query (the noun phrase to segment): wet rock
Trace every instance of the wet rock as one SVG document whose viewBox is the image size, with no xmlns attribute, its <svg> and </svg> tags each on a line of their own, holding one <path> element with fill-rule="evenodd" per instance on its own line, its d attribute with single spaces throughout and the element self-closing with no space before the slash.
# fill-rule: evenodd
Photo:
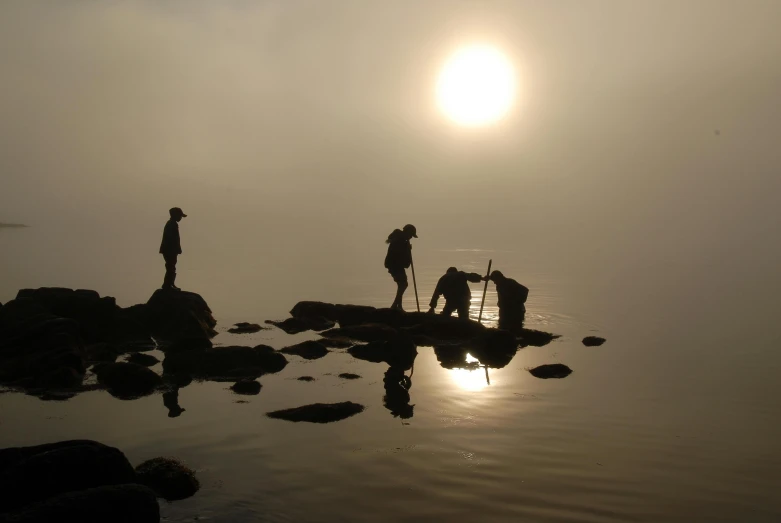
<svg viewBox="0 0 781 523">
<path fill-rule="evenodd" d="M 155 356 L 139 352 L 135 352 L 130 355 L 127 359 L 128 362 L 148 367 L 154 366 L 161 361 Z"/>
<path fill-rule="evenodd" d="M 322 337 L 333 338 L 344 338 L 368 342 L 387 340 L 394 338 L 398 336 L 398 331 L 391 327 L 381 324 L 363 324 L 353 326 L 330 329 L 322 333 Z"/>
<path fill-rule="evenodd" d="M 35 381 L 36 388 L 48 390 L 55 389 L 74 389 L 80 387 L 84 378 L 84 374 L 70 367 L 62 367 L 47 372 L 37 377 Z"/>
<path fill-rule="evenodd" d="M 329 404 L 319 403 L 299 407 L 270 412 L 266 414 L 268 417 L 278 419 L 296 422 L 326 423 L 338 421 L 351 417 L 363 411 L 366 408 L 362 405 L 347 401 L 348 402 L 334 403 Z"/>
<path fill-rule="evenodd" d="M 192 292 L 158 289 L 149 300 L 146 305 L 146 317 L 156 338 L 172 341 L 187 338 L 200 338 L 211 339 L 218 333 L 214 330 L 216 322 L 209 307 L 204 299 L 199 295 Z"/>
<path fill-rule="evenodd" d="M 582 339 L 583 345 L 591 347 L 592 346 L 600 346 L 606 342 L 606 339 L 604 338 L 593 336 L 589 336 Z"/>
<path fill-rule="evenodd" d="M 98 342 L 100 343 L 91 344 L 84 347 L 84 350 L 87 360 L 91 362 L 115 362 L 119 354 L 119 352 L 114 345 L 104 342 Z"/>
<path fill-rule="evenodd" d="M 228 332 L 234 334 L 242 334 L 255 333 L 265 329 L 267 329 L 258 324 L 244 322 L 240 322 L 235 324 L 232 328 L 228 329 Z"/>
<path fill-rule="evenodd" d="M 346 338 L 341 338 L 335 337 L 333 338 L 321 338 L 317 341 L 327 348 L 349 348 L 355 344 L 353 341 Z"/>
<path fill-rule="evenodd" d="M 543 379 L 548 379 L 553 378 L 557 379 L 564 378 L 571 374 L 572 370 L 564 364 L 545 364 L 529 370 L 530 373 L 535 377 Z"/>
<path fill-rule="evenodd" d="M 283 321 L 277 321 L 267 320 L 266 323 L 276 326 L 288 334 L 295 334 L 311 330 L 318 332 L 335 327 L 334 322 L 322 317 L 306 318 L 306 319 L 294 318 L 289 318 Z"/>
<path fill-rule="evenodd" d="M 337 376 L 342 379 L 351 380 L 360 379 L 361 377 L 362 376 L 356 374 L 350 373 L 341 373 Z"/>
<path fill-rule="evenodd" d="M 150 369 L 134 363 L 121 362 L 117 363 L 108 363 L 97 366 L 96 372 L 99 383 L 105 386 L 113 396 L 123 399 L 132 399 L 150 394 L 162 384 L 162 378 Z"/>
<path fill-rule="evenodd" d="M 357 345 L 347 350 L 347 352 L 357 359 L 373 362 L 384 362 L 390 365 L 404 369 L 410 368 L 417 354 L 417 350 L 416 346 L 409 336 L 399 334 L 391 340 L 371 342 L 364 345 Z"/>
<path fill-rule="evenodd" d="M 329 351 L 321 342 L 310 340 L 292 346 L 286 347 L 280 350 L 281 353 L 296 355 L 309 360 L 319 359 L 327 355 Z"/>
<path fill-rule="evenodd" d="M 200 485 L 194 471 L 176 459 L 160 457 L 146 461 L 138 466 L 135 471 L 139 482 L 153 490 L 157 495 L 169 501 L 185 499 L 195 494 L 199 490 Z"/>
<path fill-rule="evenodd" d="M 210 379 L 224 379 L 257 378 L 264 374 L 279 372 L 288 364 L 284 356 L 270 347 L 263 345 L 259 345 L 255 347 L 233 346 L 186 350 L 167 354 L 163 362 L 164 374 L 188 374 L 195 377 Z"/>
<path fill-rule="evenodd" d="M 517 332 L 513 332 L 518 335 L 522 347 L 530 346 L 541 347 L 560 337 L 559 335 L 532 329 L 521 328 Z"/>
<path fill-rule="evenodd" d="M 132 467 L 122 452 L 117 449 L 90 440 L 74 440 L 30 447 L 9 448 L 0 450 L 0 491 L 3 495 L 0 499 L 0 512 L 18 509 L 28 504 L 44 500 L 60 494 L 102 486 L 135 482 L 135 474 Z"/>
<path fill-rule="evenodd" d="M 0 523 L 40 523 L 63 522 L 96 523 L 159 523 L 160 519 L 159 505 L 155 493 L 145 486 L 136 484 L 120 484 L 122 485 L 104 486 L 66 493 L 26 506 L 15 511 L 0 515 Z"/>
<path fill-rule="evenodd" d="M 234 384 L 231 388 L 235 393 L 245 395 L 256 395 L 260 392 L 262 385 L 258 381 L 254 380 L 240 380 Z"/>
<path fill-rule="evenodd" d="M 311 376 L 302 376 L 297 378 L 298 381 L 302 381 L 309 382 L 315 381 L 315 378 Z"/>
</svg>

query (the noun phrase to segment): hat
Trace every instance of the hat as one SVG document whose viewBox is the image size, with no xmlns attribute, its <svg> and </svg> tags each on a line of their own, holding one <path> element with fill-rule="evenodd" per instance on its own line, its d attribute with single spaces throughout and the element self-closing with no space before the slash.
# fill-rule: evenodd
<svg viewBox="0 0 781 523">
<path fill-rule="evenodd" d="M 183 212 L 181 208 L 178 207 L 174 207 L 169 210 L 169 215 L 173 216 L 178 215 L 182 217 L 187 217 L 187 215 Z"/>
<path fill-rule="evenodd" d="M 418 237 L 416 233 L 416 229 L 414 225 L 408 224 L 403 227 L 403 231 L 411 233 L 412 237 L 418 238 Z"/>
</svg>

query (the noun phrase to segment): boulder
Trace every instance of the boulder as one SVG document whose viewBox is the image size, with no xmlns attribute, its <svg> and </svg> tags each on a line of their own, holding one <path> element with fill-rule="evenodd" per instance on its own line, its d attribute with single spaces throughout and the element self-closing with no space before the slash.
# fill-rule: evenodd
<svg viewBox="0 0 781 523">
<path fill-rule="evenodd" d="M 228 329 L 228 332 L 234 334 L 242 334 L 255 333 L 265 329 L 267 329 L 258 324 L 244 322 L 240 322 L 235 324 L 232 328 Z"/>
<path fill-rule="evenodd" d="M 286 347 L 280 350 L 281 353 L 296 355 L 309 360 L 319 359 L 327 355 L 329 351 L 321 342 L 310 340 L 292 346 Z"/>
<path fill-rule="evenodd" d="M 275 411 L 265 414 L 271 418 L 279 419 L 296 422 L 326 423 L 338 421 L 348 418 L 363 411 L 366 408 L 362 405 L 347 401 L 348 402 L 334 403 L 328 404 L 318 403 L 294 408 Z"/>
<path fill-rule="evenodd" d="M 139 316 L 144 314 L 155 337 L 171 342 L 186 338 L 200 338 L 211 339 L 218 333 L 214 330 L 216 322 L 209 307 L 206 302 L 200 295 L 191 292 L 161 289 L 157 289 L 147 303 L 145 313 L 138 312 Z"/>
<path fill-rule="evenodd" d="M 135 352 L 130 354 L 130 355 L 127 359 L 128 362 L 148 367 L 154 366 L 161 361 L 155 356 L 139 352 Z"/>
<path fill-rule="evenodd" d="M 179 461 L 169 458 L 159 457 L 144 462 L 134 469 L 139 482 L 153 490 L 159 496 L 168 501 L 181 500 L 192 496 L 199 490 L 200 485 L 194 471 Z"/>
<path fill-rule="evenodd" d="M 4 449 L 0 450 L 0 491 L 3 495 L 0 499 L 0 512 L 8 511 L 64 493 L 108 485 L 115 485 L 135 482 L 135 472 L 123 453 L 117 449 L 90 440 L 75 440 L 35 446 Z"/>
<path fill-rule="evenodd" d="M 0 523 L 40 523 L 63 522 L 94 523 L 159 523 L 160 519 L 159 505 L 155 493 L 145 486 L 136 484 L 119 484 L 121 485 L 104 486 L 66 493 L 35 503 L 5 514 L 0 514 Z"/>
<path fill-rule="evenodd" d="M 600 346 L 606 342 L 605 338 L 593 336 L 588 336 L 583 338 L 582 342 L 584 346 L 589 346 L 587 347 L 596 346 Z"/>
<path fill-rule="evenodd" d="M 167 354 L 163 362 L 164 374 L 189 374 L 195 377 L 207 379 L 227 379 L 256 378 L 264 374 L 279 372 L 288 364 L 284 356 L 270 347 L 263 345 L 253 347 L 237 346 L 217 347 L 206 349 L 199 349 L 185 350 Z"/>
<path fill-rule="evenodd" d="M 121 399 L 132 399 L 150 394 L 162 384 L 162 378 L 157 374 L 144 366 L 133 363 L 120 362 L 97 365 L 96 372 L 99 383 L 107 388 L 110 394 Z"/>
<path fill-rule="evenodd" d="M 235 393 L 245 395 L 256 395 L 260 392 L 262 385 L 258 381 L 254 380 L 244 379 L 236 382 L 231 388 Z"/>
<path fill-rule="evenodd" d="M 552 379 L 550 378 L 559 379 L 564 378 L 571 374 L 572 370 L 565 365 L 556 363 L 558 364 L 547 364 L 536 367 L 537 368 L 528 369 L 531 374 L 535 377 L 543 379 Z"/>
<path fill-rule="evenodd" d="M 362 324 L 346 327 L 335 328 L 323 332 L 321 336 L 330 338 L 333 337 L 342 339 L 344 338 L 368 342 L 387 340 L 392 339 L 398 336 L 398 332 L 395 328 L 380 324 Z"/>
</svg>

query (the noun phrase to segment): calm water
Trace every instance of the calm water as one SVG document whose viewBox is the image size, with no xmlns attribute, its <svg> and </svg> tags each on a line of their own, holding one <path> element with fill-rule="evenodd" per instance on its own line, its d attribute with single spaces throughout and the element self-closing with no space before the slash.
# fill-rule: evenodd
<svg viewBox="0 0 781 523">
<path fill-rule="evenodd" d="M 422 308 L 427 304 L 436 279 L 450 265 L 483 273 L 488 262 L 530 287 L 527 325 L 563 335 L 546 347 L 521 349 L 506 368 L 486 371 L 446 370 L 439 365 L 432 348 L 419 347 L 410 393 L 415 415 L 408 419 L 395 418 L 383 404 L 385 364 L 366 363 L 338 350 L 312 363 L 293 356 L 284 371 L 260 378 L 264 388 L 257 397 L 237 397 L 222 383 L 195 383 L 181 390 L 178 403 L 187 410 L 178 418 L 169 418 L 160 395 L 124 402 L 101 392 L 88 393 L 58 404 L 12 393 L 0 394 L 0 446 L 32 444 L 69 438 L 91 438 L 122 448 L 134 463 L 159 455 L 176 455 L 197 469 L 203 488 L 193 499 L 162 506 L 167 521 L 553 521 L 604 522 L 781 521 L 781 444 L 781 367 L 777 260 L 764 257 L 724 258 L 664 252 L 615 257 L 617 245 L 589 250 L 554 248 L 500 250 L 490 245 L 437 244 L 417 222 L 421 235 L 414 250 Z M 216 344 L 268 344 L 279 348 L 316 335 L 289 336 L 275 330 L 244 337 L 224 332 L 234 322 L 284 318 L 298 299 L 318 299 L 385 306 L 392 300 L 393 284 L 382 268 L 384 231 L 374 234 L 367 252 L 344 252 L 347 240 L 309 230 L 300 235 L 313 251 L 286 258 L 283 252 L 296 238 L 251 237 L 254 227 L 246 226 L 247 240 L 230 245 L 212 228 L 197 238 L 192 220 L 182 226 L 186 252 L 181 262 L 179 286 L 204 294 L 220 323 Z M 129 235 L 118 224 L 77 235 L 68 228 L 47 227 L 0 232 L 0 302 L 11 299 L 19 287 L 51 285 L 94 288 L 126 305 L 147 299 L 162 277 L 162 263 L 154 254 L 162 223 L 150 223 L 148 232 Z M 296 424 L 265 418 L 266 411 L 321 401 L 362 402 L 368 409 L 351 419 L 327 425 Z M 525 371 L 531 366 L 562 361 L 575 371 L 564 380 L 538 380 Z M 603 347 L 585 348 L 579 340 L 592 333 L 609 339 Z M 487 316 L 495 317 L 495 295 L 489 292 Z M 345 371 L 363 378 L 347 382 L 335 376 Z M 369 242 L 358 224 L 355 241 Z M 404 306 L 415 308 L 411 286 Z M 295 380 L 303 374 L 317 378 L 310 383 Z M 478 302 L 481 288 L 473 286 L 473 301 Z"/>
</svg>

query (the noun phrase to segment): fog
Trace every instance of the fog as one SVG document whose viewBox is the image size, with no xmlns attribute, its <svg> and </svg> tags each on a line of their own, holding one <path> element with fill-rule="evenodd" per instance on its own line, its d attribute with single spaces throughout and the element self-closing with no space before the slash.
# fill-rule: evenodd
<svg viewBox="0 0 781 523">
<path fill-rule="evenodd" d="M 776 33 L 781 7 L 777 1 L 572 1 L 551 3 L 511 1 L 290 1 L 42 2 L 23 0 L 0 4 L 0 220 L 56 231 L 61 255 L 81 264 L 106 244 L 116 251 L 107 255 L 132 273 L 134 263 L 160 264 L 156 249 L 169 206 L 181 206 L 190 216 L 182 226 L 185 254 L 210 253 L 228 260 L 254 256 L 301 272 L 323 260 L 329 268 L 343 259 L 382 255 L 382 241 L 391 229 L 414 222 L 428 248 L 512 248 L 539 254 L 539 261 L 556 259 L 572 270 L 594 266 L 630 274 L 647 260 L 717 264 L 721 276 L 737 274 L 761 287 L 778 287 L 781 163 L 778 140 L 781 117 L 781 41 Z M 437 70 L 452 51 L 469 42 L 488 42 L 500 48 L 514 62 L 521 84 L 514 109 L 500 124 L 482 129 L 459 128 L 438 113 L 433 94 Z M 56 283 L 57 264 L 22 267 L 18 253 L 2 250 L 5 277 Z"/>
</svg>

